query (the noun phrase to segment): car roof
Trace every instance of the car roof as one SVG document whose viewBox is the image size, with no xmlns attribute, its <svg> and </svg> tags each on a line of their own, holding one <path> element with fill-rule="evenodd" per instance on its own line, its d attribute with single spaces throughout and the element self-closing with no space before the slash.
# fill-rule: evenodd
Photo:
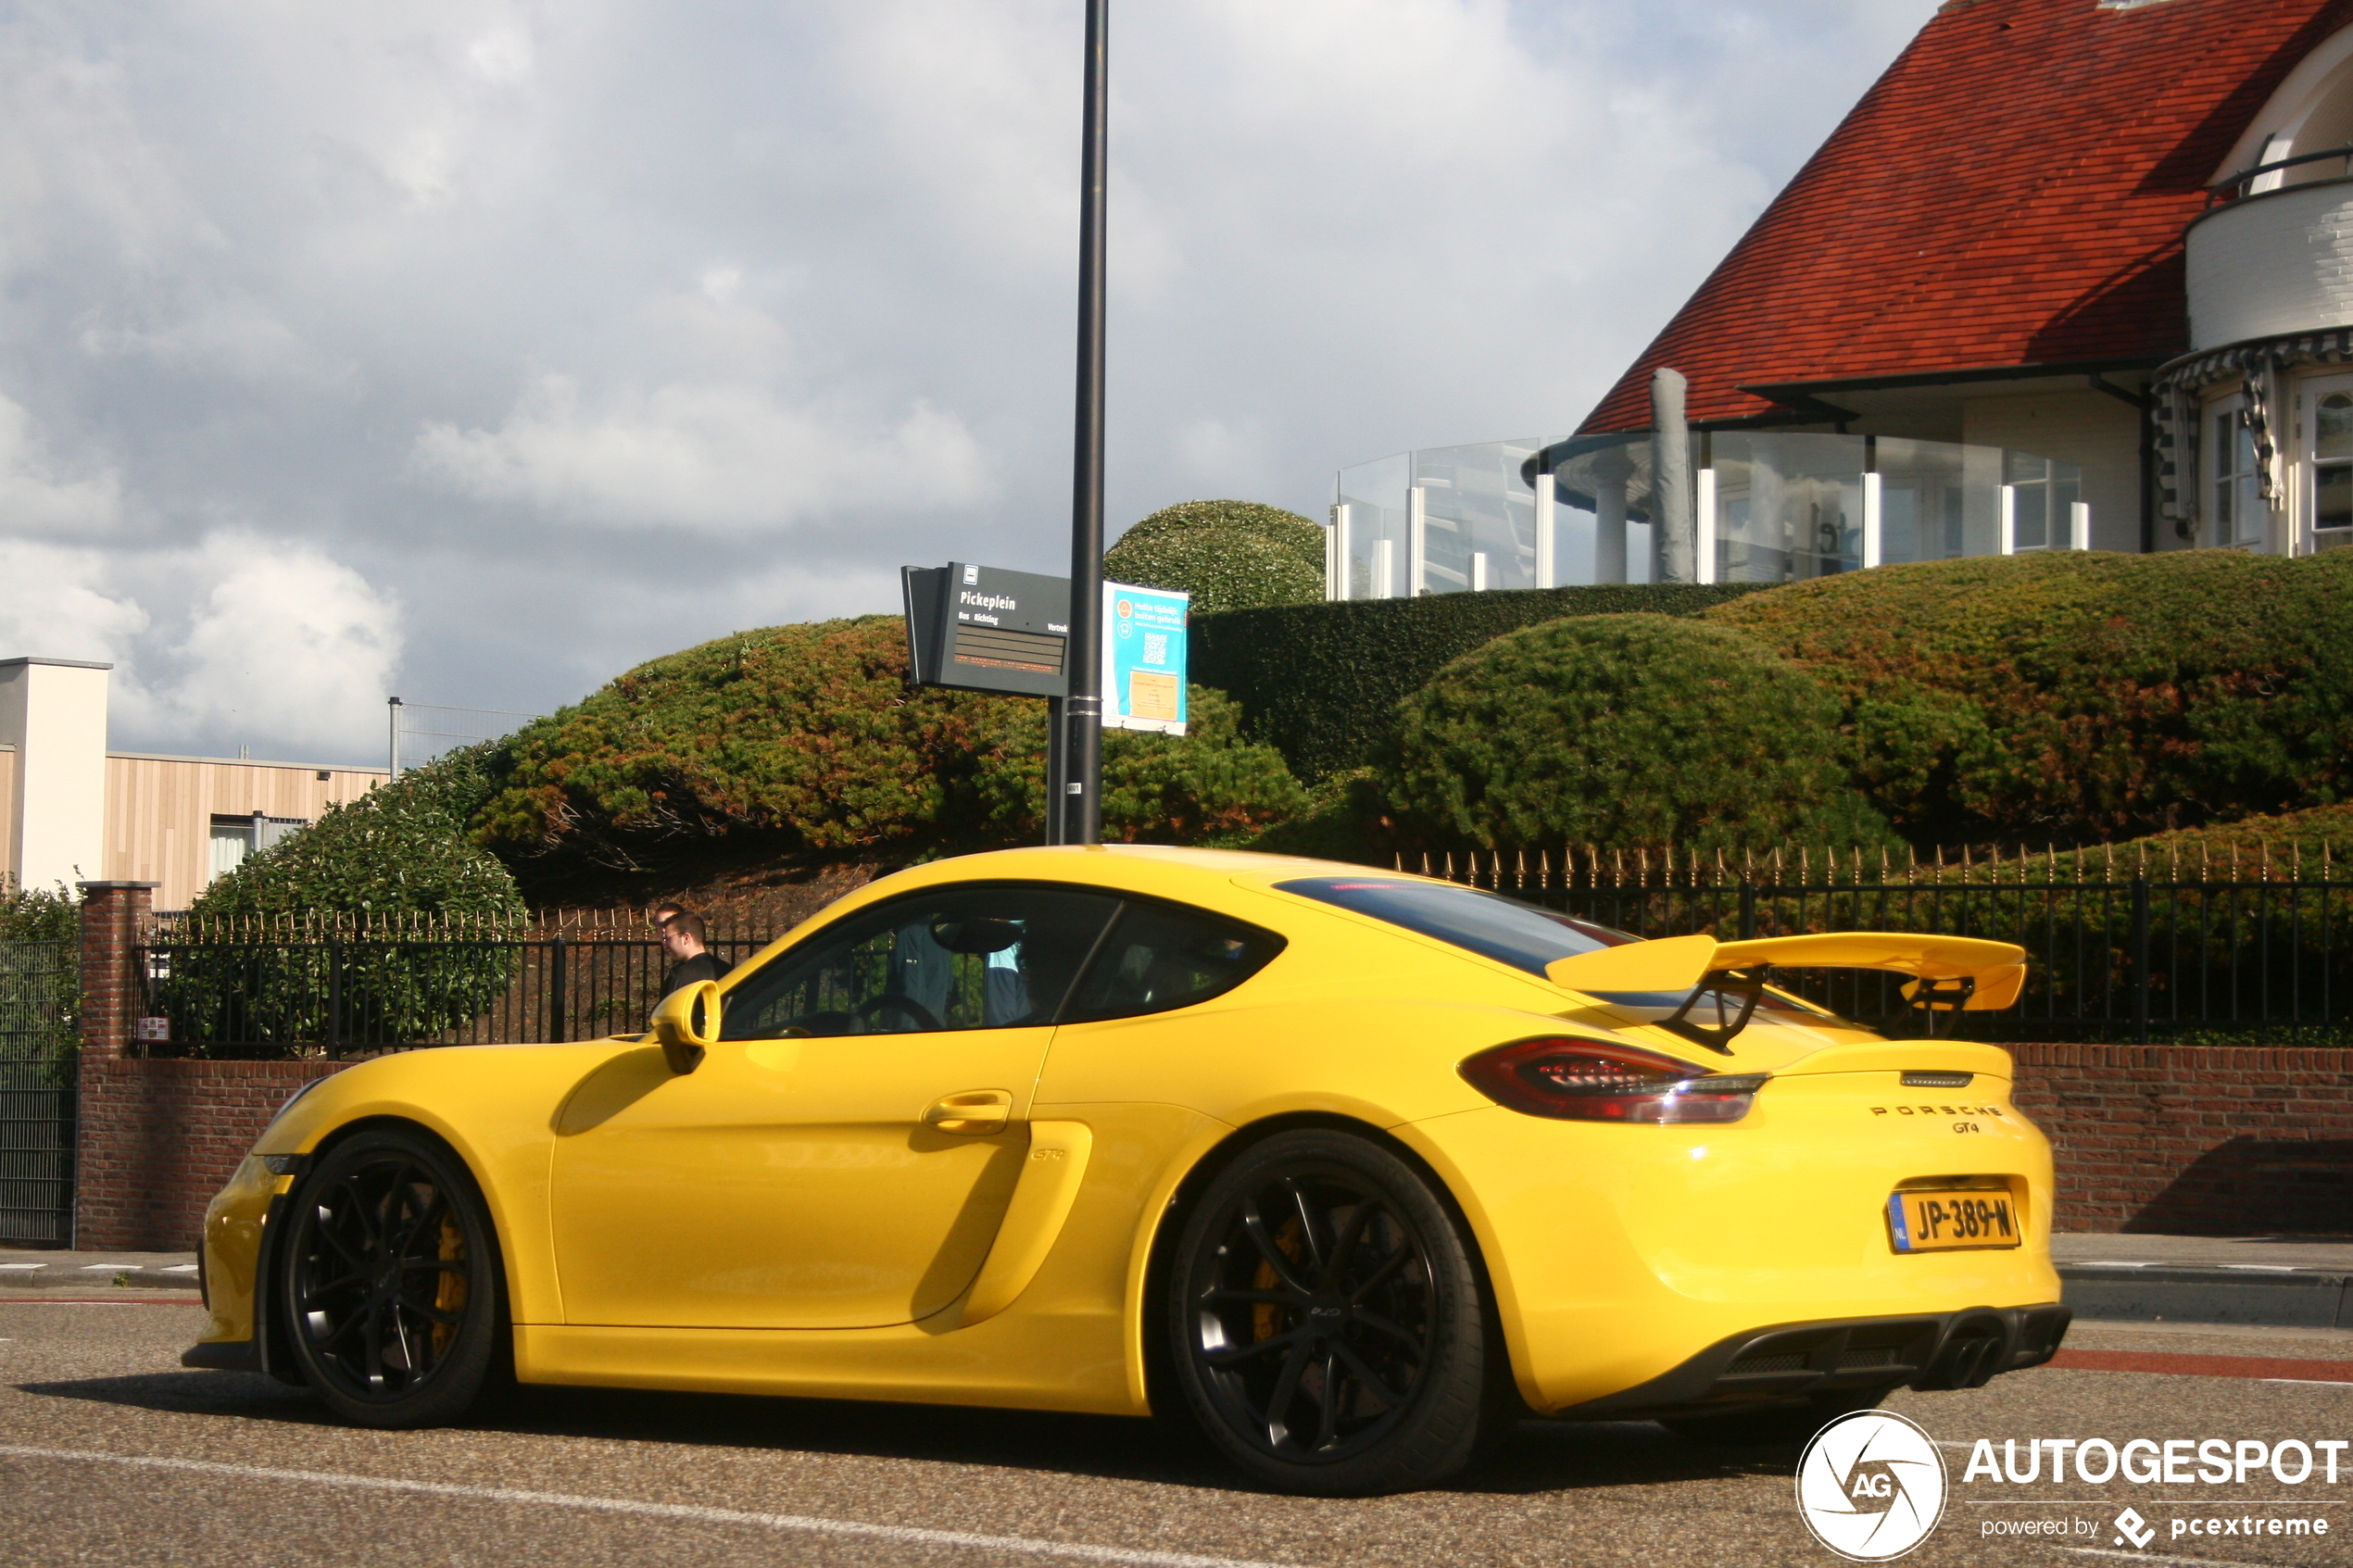
<svg viewBox="0 0 2353 1568">
<path fill-rule="evenodd" d="M 1203 897 L 1239 877 L 1278 879 L 1290 876 L 1396 874 L 1363 865 L 1243 850 L 1134 844 L 1034 847 L 975 853 L 923 863 L 869 885 L 912 888 L 964 880 L 1046 880 L 1106 884 L 1180 897 L 1189 887 Z"/>
</svg>

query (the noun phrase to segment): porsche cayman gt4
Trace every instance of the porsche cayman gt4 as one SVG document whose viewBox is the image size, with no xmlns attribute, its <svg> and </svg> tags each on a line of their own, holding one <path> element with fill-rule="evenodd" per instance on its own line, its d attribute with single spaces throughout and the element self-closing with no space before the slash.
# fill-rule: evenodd
<svg viewBox="0 0 2353 1568">
<path fill-rule="evenodd" d="M 1130 1414 L 1179 1412 L 1260 1482 L 1299 1492 L 1361 1494 L 1432 1484 L 1469 1463 L 1483 1439 L 1525 1415 L 1657 1420 L 1701 1437 L 1796 1433 L 1901 1388 L 1957 1388 L 2050 1359 L 2069 1321 L 2047 1250 L 2053 1179 L 2047 1142 L 2010 1102 L 2007 1053 L 1948 1036 L 1954 1012 L 2007 1006 L 2023 978 L 2020 949 L 1993 942 L 1881 934 L 1643 941 L 1446 882 L 1244 853 L 1115 846 L 1015 850 L 936 862 L 884 878 L 833 905 L 727 975 L 665 997 L 648 1034 L 566 1044 L 421 1049 L 359 1062 L 290 1100 L 208 1210 L 203 1247 L 210 1327 L 187 1364 L 259 1370 L 310 1386 L 344 1419 L 390 1428 L 456 1420 L 492 1381 L 871 1399 Z M 1921 1038 L 1888 1038 L 1775 986 L 1775 966 L 1896 971 Z"/>
</svg>

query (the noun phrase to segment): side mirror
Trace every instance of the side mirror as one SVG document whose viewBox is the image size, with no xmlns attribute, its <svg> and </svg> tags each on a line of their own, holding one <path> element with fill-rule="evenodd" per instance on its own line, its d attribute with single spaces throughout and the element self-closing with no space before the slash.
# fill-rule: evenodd
<svg viewBox="0 0 2353 1568">
<path fill-rule="evenodd" d="M 717 1044 L 721 1010 L 718 983 L 704 981 L 685 986 L 662 998 L 651 1014 L 651 1029 L 673 1073 L 681 1075 L 694 1072 L 700 1064 L 709 1047 Z"/>
</svg>

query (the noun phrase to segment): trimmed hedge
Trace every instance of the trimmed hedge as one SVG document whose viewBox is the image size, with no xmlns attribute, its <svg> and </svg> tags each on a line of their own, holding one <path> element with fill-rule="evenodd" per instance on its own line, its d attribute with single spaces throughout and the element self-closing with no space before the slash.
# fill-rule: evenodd
<svg viewBox="0 0 2353 1568">
<path fill-rule="evenodd" d="M 1105 574 L 1113 581 L 1188 593 L 1194 614 L 1321 600 L 1325 586 L 1325 532 L 1310 520 L 1277 507 L 1234 500 L 1181 502 L 1150 515 L 1130 527 L 1104 555 Z"/>
<path fill-rule="evenodd" d="M 1560 619 L 1508 633 L 1457 659 L 1401 705 L 1393 755 L 1380 771 L 1384 792 L 1403 828 L 1489 848 L 1547 846 L 1671 847 L 1705 851 L 1768 849 L 1786 841 L 1890 844 L 1894 835 L 1851 785 L 1852 741 L 1840 732 L 1841 702 L 1827 688 L 1747 635 L 1706 621 L 1646 613 Z"/>
<path fill-rule="evenodd" d="M 1408 599 L 1321 602 L 1196 616 L 1191 624 L 1191 678 L 1225 691 L 1242 704 L 1249 735 L 1280 748 L 1294 773 L 1310 782 L 1372 763 L 1395 734 L 1395 707 L 1452 660 L 1510 631 L 1567 617 L 1622 613 L 1694 614 L 1759 589 L 1757 584 L 1625 584 L 1436 595 Z"/>
<path fill-rule="evenodd" d="M 1038 839 L 1044 759 L 1044 704 L 1035 699 L 907 687 L 904 621 L 880 616 L 753 631 L 654 659 L 503 742 L 500 787 L 477 818 L 478 836 L 543 884 L 594 872 L 654 872 L 722 855 L 738 866 L 847 858 L 909 859 Z M 1242 835 L 1297 810 L 1303 797 L 1276 751 L 1243 742 L 1231 704 L 1217 694 L 1196 690 L 1193 732 L 1182 738 L 1116 731 L 1105 738 L 1105 829 L 1112 837 L 1180 843 Z"/>
<path fill-rule="evenodd" d="M 875 616 L 749 631 L 661 657 L 624 672 L 579 703 L 530 724 L 505 742 L 499 788 L 477 820 L 480 837 L 511 862 L 554 854 L 620 871 L 641 870 L 671 842 L 750 834 L 784 855 L 900 848 L 936 832 L 989 731 L 1001 727 L 1016 699 L 905 688 L 906 647 L 901 617 Z"/>
<path fill-rule="evenodd" d="M 2150 556 L 2070 552 L 1899 565 L 1781 586 L 1708 611 L 1711 620 L 1744 630 L 1799 662 L 1839 693 L 1861 746 L 1861 784 L 1913 842 L 2097 842 L 2353 798 L 2353 551 L 2295 559 L 2203 549 Z"/>
<path fill-rule="evenodd" d="M 1306 809 L 1309 800 L 1276 749 L 1242 739 L 1239 709 L 1221 692 L 1193 684 L 1188 694 L 1188 734 L 1184 736 L 1114 729 L 1103 733 L 1101 832 L 1108 842 L 1240 843 L 1273 824 L 1290 821 Z M 992 749 L 975 783 L 987 808 L 986 832 L 992 840 L 1011 844 L 1041 842 L 1043 836 L 1045 726 L 1043 704 L 1024 703 L 1009 727 L 991 737 Z"/>
</svg>

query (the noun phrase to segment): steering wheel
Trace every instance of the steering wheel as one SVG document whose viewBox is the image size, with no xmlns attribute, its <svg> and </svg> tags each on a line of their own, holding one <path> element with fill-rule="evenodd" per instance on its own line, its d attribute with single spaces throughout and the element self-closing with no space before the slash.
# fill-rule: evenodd
<svg viewBox="0 0 2353 1568">
<path fill-rule="evenodd" d="M 939 1020 L 922 1005 L 904 996 L 892 994 L 876 997 L 858 1005 L 854 1010 L 862 1020 L 871 1022 L 878 1020 L 883 1012 L 895 1009 L 912 1020 L 920 1032 L 939 1032 L 943 1027 Z"/>
</svg>

